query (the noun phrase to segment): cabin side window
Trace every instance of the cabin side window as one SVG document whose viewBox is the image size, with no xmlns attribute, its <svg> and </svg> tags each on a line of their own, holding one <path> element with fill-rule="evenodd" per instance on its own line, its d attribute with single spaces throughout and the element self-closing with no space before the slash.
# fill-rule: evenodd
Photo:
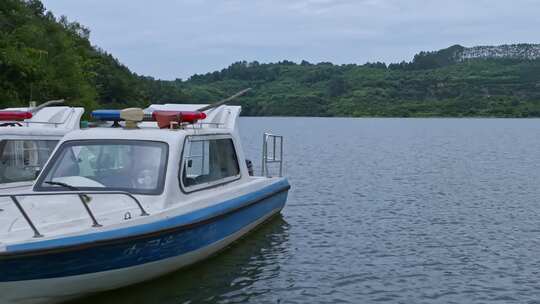
<svg viewBox="0 0 540 304">
<path fill-rule="evenodd" d="M 48 159 L 58 142 L 57 140 L 2 140 L 0 143 L 0 183 L 28 181 L 34 180 L 36 176 L 36 172 L 41 169 L 41 168 Z"/>
<path fill-rule="evenodd" d="M 188 191 L 196 190 L 237 179 L 240 175 L 239 165 L 233 142 L 231 138 L 207 138 L 200 136 L 190 136 L 186 141 L 183 159 L 183 167 L 181 171 L 181 178 L 182 186 Z"/>
</svg>

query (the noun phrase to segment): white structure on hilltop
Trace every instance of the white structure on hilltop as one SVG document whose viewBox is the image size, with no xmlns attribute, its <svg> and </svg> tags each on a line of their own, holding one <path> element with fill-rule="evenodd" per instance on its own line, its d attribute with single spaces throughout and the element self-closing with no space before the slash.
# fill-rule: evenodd
<svg viewBox="0 0 540 304">
<path fill-rule="evenodd" d="M 514 44 L 510 45 L 490 46 L 479 46 L 468 48 L 464 48 L 462 52 L 457 54 L 458 61 L 463 61 L 468 59 L 485 58 L 497 58 L 520 59 L 527 59 L 531 60 L 536 59 L 540 59 L 540 44 Z"/>
</svg>

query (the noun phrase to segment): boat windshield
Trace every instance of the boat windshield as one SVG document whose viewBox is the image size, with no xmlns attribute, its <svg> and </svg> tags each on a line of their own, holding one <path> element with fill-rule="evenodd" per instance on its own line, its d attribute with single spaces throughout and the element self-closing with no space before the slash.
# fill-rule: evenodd
<svg viewBox="0 0 540 304">
<path fill-rule="evenodd" d="M 116 140 L 110 141 L 83 140 L 67 142 L 61 145 L 47 166 L 36 185 L 36 190 L 56 190 L 69 191 L 66 186 L 73 187 L 83 190 L 116 190 L 142 194 L 160 194 L 163 190 L 168 150 L 167 144 L 159 142 L 132 140 Z"/>
<path fill-rule="evenodd" d="M 0 184 L 6 183 L 28 181 L 34 180 L 37 173 L 48 159 L 58 142 L 57 140 L 0 140 Z"/>
</svg>

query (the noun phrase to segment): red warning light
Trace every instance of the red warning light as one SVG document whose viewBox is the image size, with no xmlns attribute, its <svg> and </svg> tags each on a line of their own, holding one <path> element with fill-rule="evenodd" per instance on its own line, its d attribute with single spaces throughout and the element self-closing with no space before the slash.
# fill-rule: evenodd
<svg viewBox="0 0 540 304">
<path fill-rule="evenodd" d="M 169 128 L 171 122 L 186 123 L 192 124 L 197 122 L 198 120 L 205 119 L 207 115 L 203 112 L 193 111 L 154 111 L 152 114 L 153 119 L 157 122 L 159 128 Z"/>
<path fill-rule="evenodd" d="M 23 111 L 0 111 L 0 121 L 21 121 L 23 120 L 32 118 L 32 113 Z"/>
</svg>

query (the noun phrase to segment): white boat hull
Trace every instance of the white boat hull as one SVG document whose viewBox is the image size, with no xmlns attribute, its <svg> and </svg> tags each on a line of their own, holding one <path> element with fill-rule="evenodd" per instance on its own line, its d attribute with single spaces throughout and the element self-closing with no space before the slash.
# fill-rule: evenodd
<svg viewBox="0 0 540 304">
<path fill-rule="evenodd" d="M 32 280 L 17 280 L 9 282 L 0 282 L 0 304 L 44 304 L 57 303 L 90 294 L 122 287 L 149 280 L 177 270 L 183 267 L 200 261 L 216 253 L 243 236 L 274 215 L 280 212 L 286 201 L 287 194 L 284 190 L 269 197 L 263 198 L 260 202 L 249 205 L 233 213 L 229 219 L 225 217 L 215 221 L 210 221 L 202 225 L 207 227 L 192 228 L 206 231 L 206 235 L 199 235 L 203 239 L 208 239 L 220 234 L 221 228 L 225 229 L 233 221 L 237 222 L 239 215 L 246 220 L 245 224 L 224 237 L 199 248 L 174 256 L 132 266 L 111 270 L 74 275 Z M 189 238 L 195 237 L 189 231 L 177 232 L 175 237 Z M 165 239 L 159 235 L 150 240 L 143 241 L 147 244 L 155 240 Z M 122 254 L 128 256 L 133 254 L 124 249 L 130 247 L 122 247 Z"/>
</svg>

